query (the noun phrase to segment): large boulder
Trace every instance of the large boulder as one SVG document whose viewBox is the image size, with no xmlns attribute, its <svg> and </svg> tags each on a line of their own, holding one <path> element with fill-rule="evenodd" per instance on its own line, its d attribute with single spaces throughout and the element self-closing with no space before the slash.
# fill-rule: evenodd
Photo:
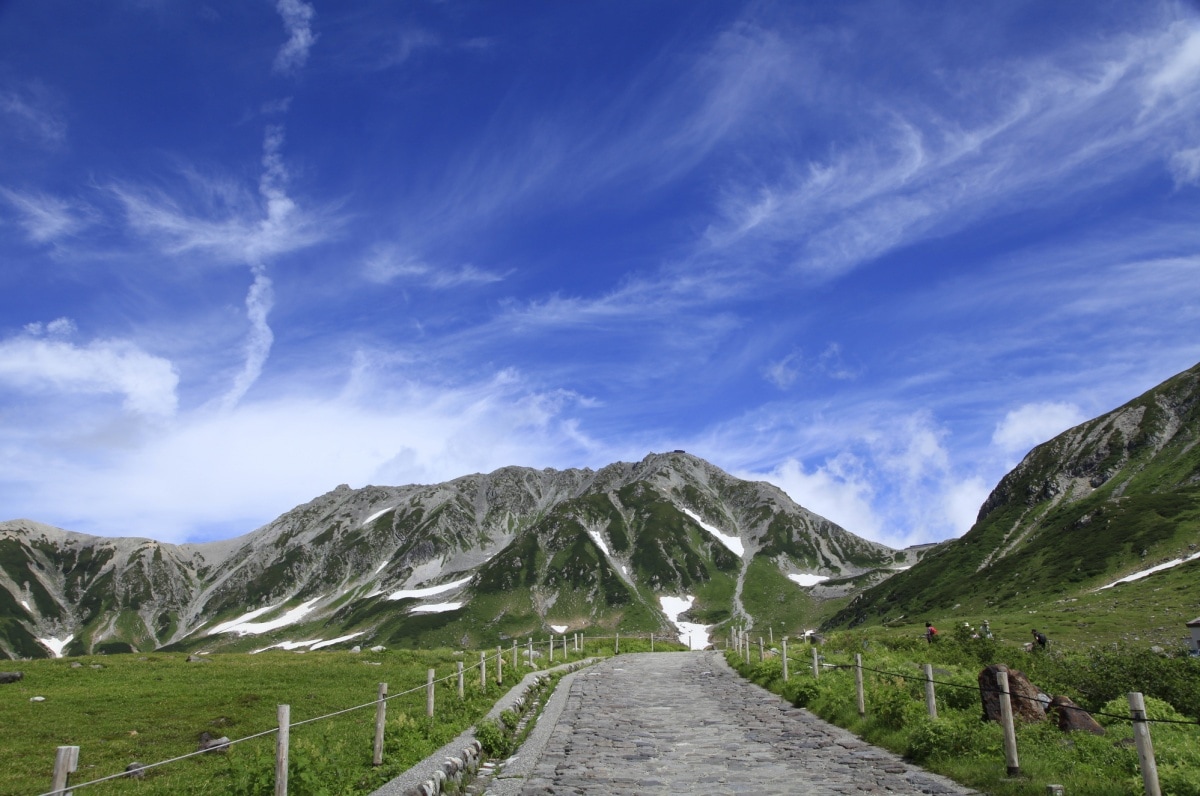
<svg viewBox="0 0 1200 796">
<path fill-rule="evenodd" d="M 5 684 L 19 681 L 24 678 L 23 672 L 19 671 L 14 672 L 0 672 L 0 684 Z"/>
<path fill-rule="evenodd" d="M 1047 713 L 1056 717 L 1058 728 L 1064 732 L 1085 731 L 1097 735 L 1106 735 L 1106 730 L 1089 713 L 1075 704 L 1070 698 L 1063 696 L 1054 696 L 1047 709 Z"/>
<path fill-rule="evenodd" d="M 1048 702 L 1048 698 L 1031 683 L 1023 672 L 1013 669 L 1008 669 L 1008 685 L 1013 716 L 1028 722 L 1036 722 L 1045 720 L 1046 716 L 1043 699 Z M 996 675 L 1004 666 L 994 663 L 982 670 L 978 677 L 984 720 L 1000 721 L 1001 715 L 1000 701 L 1001 694 Z"/>
</svg>

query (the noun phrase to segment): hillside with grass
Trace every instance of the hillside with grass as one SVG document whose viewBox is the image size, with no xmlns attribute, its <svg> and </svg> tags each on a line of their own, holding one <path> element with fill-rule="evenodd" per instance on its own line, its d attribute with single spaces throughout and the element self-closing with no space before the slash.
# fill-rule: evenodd
<svg viewBox="0 0 1200 796">
<path fill-rule="evenodd" d="M 1023 623 L 1037 624 L 1036 614 L 1062 619 L 1057 630 L 1083 636 L 1104 620 L 1098 615 L 1112 610 L 1123 616 L 1124 628 L 1112 628 L 1118 636 L 1151 638 L 1159 643 L 1178 641 L 1186 621 L 1200 614 L 1200 556 L 1200 504 L 1200 364 L 1110 412 L 1078 426 L 1033 449 L 1016 468 L 1000 481 L 980 510 L 977 522 L 962 538 L 938 547 L 911 569 L 863 592 L 826 624 L 832 627 L 959 618 L 970 621 L 989 616 L 1027 617 Z M 1114 581 L 1161 566 L 1159 573 L 1113 586 Z"/>
</svg>

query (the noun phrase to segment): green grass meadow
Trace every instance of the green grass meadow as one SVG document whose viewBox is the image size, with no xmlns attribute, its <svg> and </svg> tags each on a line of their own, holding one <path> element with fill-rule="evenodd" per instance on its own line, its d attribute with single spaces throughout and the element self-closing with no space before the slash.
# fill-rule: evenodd
<svg viewBox="0 0 1200 796">
<path fill-rule="evenodd" d="M 1025 639 L 983 641 L 953 631 L 931 646 L 915 636 L 878 631 L 834 633 L 817 649 L 824 662 L 841 668 L 822 668 L 818 679 L 812 676 L 811 648 L 801 643 L 789 647 L 789 681 L 783 683 L 781 659 L 776 655 L 760 662 L 756 646 L 747 662 L 730 651 L 726 658 L 740 673 L 823 718 L 927 768 L 992 796 L 1044 796 L 1047 784 L 1063 784 L 1066 793 L 1093 796 L 1136 796 L 1144 790 L 1131 730 L 1126 693 L 1137 690 L 1145 694 L 1149 718 L 1179 722 L 1150 724 L 1162 792 L 1174 796 L 1200 796 L 1200 659 L 1184 655 L 1181 648 L 1156 654 L 1143 646 L 1109 645 L 1102 649 L 1055 647 L 1046 652 L 1026 653 L 1018 644 Z M 983 722 L 977 676 L 988 663 L 1004 663 L 1027 674 L 1031 682 L 1050 695 L 1065 695 L 1087 710 L 1112 715 L 1098 717 L 1108 734 L 1062 733 L 1052 721 L 1016 726 L 1021 776 L 1008 777 L 1001 728 L 996 722 Z M 926 711 L 923 664 L 935 666 L 938 718 L 930 719 Z M 853 667 L 855 653 L 863 657 L 864 675 L 866 715 L 859 717 Z"/>
<path fill-rule="evenodd" d="M 513 672 L 511 646 L 504 649 L 504 684 L 495 683 L 494 647 L 489 650 L 487 689 L 481 683 L 478 652 L 390 650 L 355 654 L 344 651 L 236 653 L 205 656 L 205 662 L 188 662 L 184 653 L 128 654 L 5 662 L 4 669 L 23 671 L 23 680 L 0 686 L 0 747 L 6 751 L 0 766 L 0 796 L 34 796 L 50 791 L 57 746 L 80 746 L 78 771 L 69 779 L 72 786 L 122 772 L 130 762 L 152 764 L 195 752 L 202 732 L 234 741 L 267 731 L 267 735 L 235 744 L 227 752 L 210 752 L 152 768 L 139 780 L 121 778 L 75 790 L 77 796 L 128 794 L 231 794 L 235 796 L 272 795 L 278 704 L 290 705 L 289 793 L 295 796 L 330 796 L 368 793 L 403 772 L 479 721 L 530 668 L 525 663 L 526 645 L 518 646 L 519 671 Z M 546 644 L 541 641 L 534 664 L 539 668 L 614 652 L 614 639 L 591 640 L 564 660 L 560 637 L 552 663 L 545 658 Z M 380 682 L 388 683 L 384 765 L 372 766 L 376 698 Z M 430 667 L 441 681 L 435 685 L 435 717 L 427 719 L 425 684 Z M 650 639 L 621 636 L 620 652 L 649 651 Z M 464 662 L 465 699 L 457 698 L 457 662 Z M 684 649 L 680 644 L 657 638 L 655 650 Z M 300 723 L 357 706 L 366 707 L 310 723 Z"/>
</svg>

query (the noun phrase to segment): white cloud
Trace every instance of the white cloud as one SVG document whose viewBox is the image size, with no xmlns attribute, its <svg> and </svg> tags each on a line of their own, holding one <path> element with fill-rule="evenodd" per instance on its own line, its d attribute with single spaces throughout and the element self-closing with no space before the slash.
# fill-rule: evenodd
<svg viewBox="0 0 1200 796">
<path fill-rule="evenodd" d="M 316 11 L 313 6 L 300 0 L 277 0 L 276 7 L 283 20 L 289 38 L 277 54 L 274 64 L 274 70 L 279 73 L 288 74 L 295 72 L 304 66 L 310 50 L 317 38 L 310 27 Z"/>
<path fill-rule="evenodd" d="M 67 125 L 60 113 L 52 107 L 57 104 L 46 89 L 36 83 L 22 88 L 0 91 L 0 114 L 7 118 L 9 129 L 15 130 L 19 137 L 49 149 L 57 148 L 66 141 Z"/>
<path fill-rule="evenodd" d="M 502 281 L 504 276 L 468 265 L 453 269 L 437 268 L 419 258 L 405 254 L 400 247 L 393 245 L 380 245 L 373 248 L 365 260 L 363 269 L 365 278 L 373 282 L 384 284 L 396 281 L 421 285 L 437 289 L 446 289 L 471 284 L 487 284 Z"/>
<path fill-rule="evenodd" d="M 170 361 L 148 354 L 129 341 L 113 340 L 98 340 L 79 347 L 65 339 L 74 330 L 68 319 L 59 319 L 46 325 L 32 324 L 25 327 L 28 334 L 0 341 L 0 383 L 21 391 L 41 393 L 88 394 L 119 394 L 124 396 L 124 408 L 130 413 L 152 416 L 170 416 L 176 412 L 178 376 Z M 50 336 L 42 337 L 43 331 Z"/>
<path fill-rule="evenodd" d="M 71 202 L 42 194 L 22 193 L 0 188 L 0 192 L 17 211 L 21 217 L 20 223 L 31 240 L 37 243 L 51 242 L 74 232 L 83 226 L 85 213 L 79 212 Z"/>
<path fill-rule="evenodd" d="M 1027 403 L 1007 412 L 1005 416 L 996 426 L 992 436 L 992 442 L 1008 454 L 1023 454 L 1031 448 L 1086 420 L 1080 408 L 1073 403 L 1059 402 Z"/>
<path fill-rule="evenodd" d="M 394 372 L 365 365 L 354 377 L 356 382 L 334 396 L 248 401 L 223 411 L 203 409 L 181 414 L 148 435 L 64 459 L 57 452 L 55 438 L 70 423 L 74 434 L 79 423 L 89 422 L 99 433 L 110 421 L 62 417 L 59 428 L 40 428 L 41 439 L 31 440 L 17 429 L 0 430 L 0 449 L 20 444 L 25 456 L 0 468 L 0 483 L 21 483 L 20 491 L 3 496 L 7 510 L 83 532 L 120 536 L 138 535 L 177 543 L 219 528 L 219 538 L 245 533 L 343 482 L 351 485 L 433 483 L 511 465 L 569 467 L 589 458 L 590 441 L 579 432 L 572 415 L 580 405 L 567 394 L 536 392 L 515 373 L 505 372 L 479 382 L 450 387 L 399 380 Z"/>
<path fill-rule="evenodd" d="M 799 352 L 794 352 L 778 361 L 770 363 L 764 368 L 763 376 L 766 380 L 782 390 L 791 387 L 799 377 L 800 373 L 799 360 L 800 356 Z"/>
<path fill-rule="evenodd" d="M 1193 185 L 1200 185 L 1200 147 L 1176 151 L 1169 160 L 1169 167 L 1177 186 L 1186 184 Z"/>
</svg>

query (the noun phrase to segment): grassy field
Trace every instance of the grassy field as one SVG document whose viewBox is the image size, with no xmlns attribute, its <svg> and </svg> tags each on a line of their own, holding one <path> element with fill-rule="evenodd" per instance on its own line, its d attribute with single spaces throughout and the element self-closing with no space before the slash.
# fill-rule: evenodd
<svg viewBox="0 0 1200 796">
<path fill-rule="evenodd" d="M 1149 717 L 1177 721 L 1150 725 L 1163 792 L 1175 796 L 1200 796 L 1200 659 L 1151 652 L 1145 645 L 1099 649 L 1058 647 L 1046 652 L 1026 653 L 1015 642 L 974 640 L 955 633 L 931 646 L 914 637 L 875 630 L 832 634 L 819 649 L 825 663 L 848 668 L 824 668 L 818 680 L 812 677 L 810 649 L 800 643 L 789 649 L 791 678 L 784 684 L 779 657 L 759 662 L 756 649 L 747 663 L 727 652 L 728 661 L 745 676 L 859 736 L 970 787 L 995 796 L 1043 796 L 1049 783 L 1064 785 L 1067 793 L 1097 796 L 1135 796 L 1143 792 L 1130 721 L 1100 715 L 1108 733 L 1100 738 L 1082 732 L 1064 736 L 1052 722 L 1017 725 L 1021 776 L 1008 777 L 999 724 L 982 721 L 977 676 L 986 663 L 1005 663 L 1028 674 L 1031 681 L 1046 693 L 1068 696 L 1087 710 L 1128 717 L 1127 691 L 1145 693 Z M 927 717 L 921 666 L 929 662 L 936 667 L 938 719 Z M 863 655 L 865 672 L 866 716 L 858 716 L 852 667 L 855 653 Z"/>
<path fill-rule="evenodd" d="M 375 705 L 291 729 L 290 794 L 352 794 L 369 792 L 439 748 L 486 714 L 500 694 L 516 683 L 507 649 L 504 686 L 496 685 L 494 663 L 490 663 L 488 689 L 481 690 L 477 652 L 436 651 L 399 651 L 353 654 L 346 651 L 212 655 L 203 662 L 188 662 L 184 654 L 115 655 L 5 663 L 5 668 L 24 671 L 24 679 L 0 687 L 0 747 L 6 751 L 0 767 L 0 795 L 11 796 L 41 794 L 50 789 L 56 746 L 80 746 L 79 769 L 70 782 L 81 783 L 121 772 L 134 760 L 148 765 L 196 751 L 201 732 L 237 740 L 277 727 L 277 704 L 289 704 L 292 724 L 375 701 L 379 682 L 387 682 L 391 696 L 416 687 L 417 693 L 388 699 L 384 766 L 372 767 Z M 77 790 L 76 794 L 249 794 L 272 793 L 275 735 L 270 734 L 235 745 L 228 751 L 197 756 L 151 769 L 141 781 L 121 779 Z M 451 680 L 436 686 L 435 720 L 425 718 L 425 683 L 428 668 Z M 466 700 L 457 698 L 456 662 L 466 660 Z M 613 652 L 609 641 L 570 657 Z M 637 650 L 639 641 L 622 639 L 622 649 Z M 554 663 L 563 661 L 560 647 Z"/>
</svg>

